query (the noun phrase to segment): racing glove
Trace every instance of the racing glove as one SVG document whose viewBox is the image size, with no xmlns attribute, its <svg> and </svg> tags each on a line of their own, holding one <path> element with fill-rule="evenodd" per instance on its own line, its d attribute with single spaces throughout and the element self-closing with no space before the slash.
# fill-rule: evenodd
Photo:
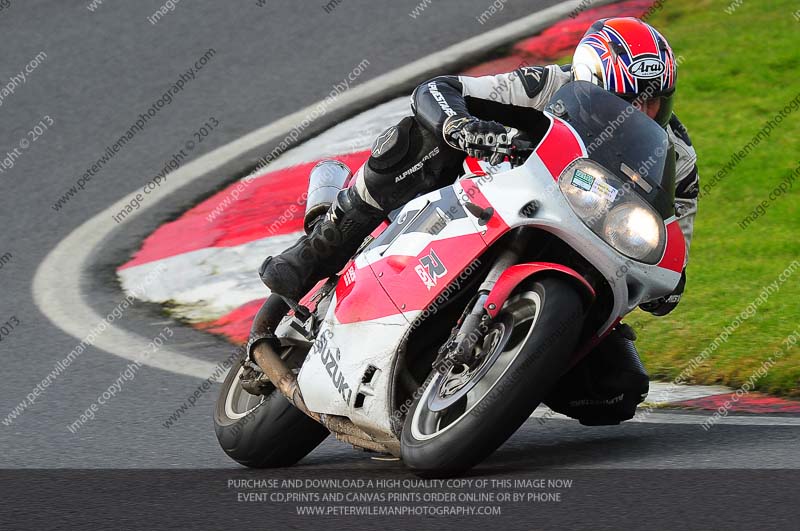
<svg viewBox="0 0 800 531">
<path fill-rule="evenodd" d="M 680 280 L 676 288 L 670 295 L 649 301 L 639 306 L 642 310 L 650 313 L 655 316 L 665 316 L 677 307 L 682 297 L 686 281 L 686 273 L 684 269 Z"/>
<path fill-rule="evenodd" d="M 509 152 L 511 147 L 512 131 L 496 121 L 486 121 L 473 117 L 460 117 L 454 116 L 447 119 L 443 127 L 443 133 L 444 139 L 451 147 L 464 151 L 470 156 L 486 161 L 493 165 L 500 164 Z"/>
</svg>

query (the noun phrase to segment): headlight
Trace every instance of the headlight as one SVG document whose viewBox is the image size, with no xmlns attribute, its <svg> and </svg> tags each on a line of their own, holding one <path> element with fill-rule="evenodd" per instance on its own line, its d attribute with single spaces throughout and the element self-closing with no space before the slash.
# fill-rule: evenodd
<svg viewBox="0 0 800 531">
<path fill-rule="evenodd" d="M 659 214 L 633 190 L 633 183 L 624 183 L 603 167 L 588 159 L 581 159 L 574 162 L 563 171 L 559 179 L 559 187 L 573 210 L 589 228 L 620 253 L 639 261 L 652 264 L 657 263 L 663 254 L 666 237 L 663 220 Z"/>
</svg>

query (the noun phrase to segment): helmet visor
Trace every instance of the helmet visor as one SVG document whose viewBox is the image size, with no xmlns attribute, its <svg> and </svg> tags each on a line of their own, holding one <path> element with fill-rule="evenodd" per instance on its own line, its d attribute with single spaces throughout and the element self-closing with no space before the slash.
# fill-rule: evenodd
<svg viewBox="0 0 800 531">
<path fill-rule="evenodd" d="M 616 95 L 646 114 L 665 129 L 672 115 L 673 109 L 673 101 L 674 89 L 666 92 L 652 94 L 646 91 L 637 94 L 619 93 L 615 93 Z"/>
</svg>

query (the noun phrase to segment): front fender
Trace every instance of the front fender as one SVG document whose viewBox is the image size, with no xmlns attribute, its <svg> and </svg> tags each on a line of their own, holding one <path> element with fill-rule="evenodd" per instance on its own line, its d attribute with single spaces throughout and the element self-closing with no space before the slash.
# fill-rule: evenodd
<svg viewBox="0 0 800 531">
<path fill-rule="evenodd" d="M 514 265 L 506 269 L 500 276 L 488 296 L 483 307 L 492 318 L 496 317 L 508 297 L 522 281 L 534 275 L 544 272 L 553 271 L 570 277 L 575 280 L 577 285 L 581 286 L 583 293 L 591 302 L 595 297 L 595 291 L 588 281 L 573 269 L 560 264 L 545 262 L 534 262 Z"/>
</svg>

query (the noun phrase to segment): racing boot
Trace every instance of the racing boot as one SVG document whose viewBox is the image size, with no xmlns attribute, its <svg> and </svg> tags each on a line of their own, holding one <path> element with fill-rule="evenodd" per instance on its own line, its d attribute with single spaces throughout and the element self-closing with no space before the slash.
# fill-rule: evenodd
<svg viewBox="0 0 800 531">
<path fill-rule="evenodd" d="M 559 380 L 556 387 L 544 401 L 547 406 L 557 412 L 579 420 L 581 424 L 589 426 L 615 425 L 634 417 L 637 405 L 644 400 L 649 390 L 649 377 L 642 364 L 635 346 L 636 333 L 628 324 L 619 324 L 607 337 L 590 352 L 581 361 Z"/>
<path fill-rule="evenodd" d="M 273 292 L 293 301 L 297 302 L 320 280 L 336 273 L 343 267 L 370 233 L 385 216 L 383 211 L 365 202 L 356 192 L 353 187 L 340 191 L 327 213 L 318 220 L 308 235 L 302 236 L 299 241 L 279 255 L 267 257 L 259 269 L 260 276 L 265 285 Z"/>
</svg>

